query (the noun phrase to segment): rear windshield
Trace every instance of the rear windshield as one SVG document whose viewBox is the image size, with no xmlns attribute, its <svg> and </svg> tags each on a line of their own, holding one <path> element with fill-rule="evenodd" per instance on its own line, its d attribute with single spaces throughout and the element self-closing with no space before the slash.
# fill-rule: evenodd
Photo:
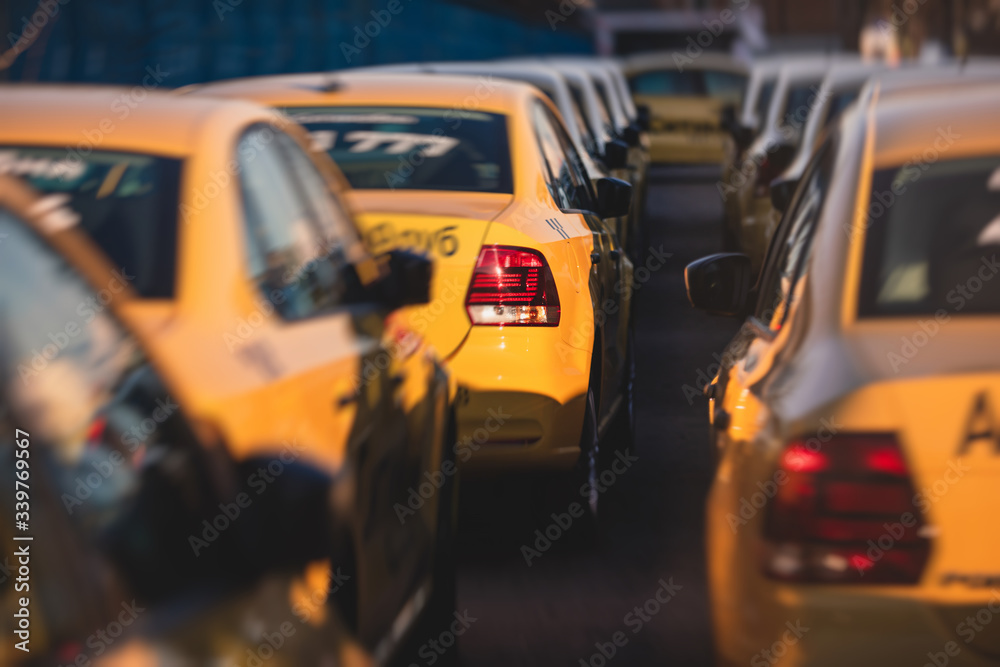
<svg viewBox="0 0 1000 667">
<path fill-rule="evenodd" d="M 284 111 L 309 130 L 315 149 L 325 150 L 338 165 L 352 186 L 359 189 L 411 189 L 501 193 L 513 193 L 510 154 L 505 115 L 458 109 L 387 107 L 326 107 L 322 108 L 291 108 Z"/>
<path fill-rule="evenodd" d="M 771 103 L 776 81 L 770 80 L 762 85 L 759 94 L 755 111 L 760 123 L 762 123 L 766 117 Z"/>
<path fill-rule="evenodd" d="M 630 79 L 629 83 L 633 93 L 639 95 L 692 96 L 709 96 L 737 104 L 741 103 L 747 80 L 745 75 L 725 71 L 695 70 L 682 71 L 672 70 L 655 70 L 637 74 Z"/>
<path fill-rule="evenodd" d="M 1000 157 L 978 157 L 925 163 L 912 163 L 877 171 L 873 180 L 873 193 L 868 211 L 868 227 L 859 308 L 860 316 L 932 314 L 942 309 L 949 313 L 1000 313 L 1000 239 Z"/>
<path fill-rule="evenodd" d="M 65 195 L 67 207 L 79 215 L 78 223 L 103 250 L 115 266 L 129 276 L 136 291 L 144 298 L 173 298 L 175 290 L 178 202 L 181 161 L 153 156 L 92 150 L 85 153 L 71 148 L 0 147 L 0 173 L 19 176 L 43 193 Z"/>
</svg>

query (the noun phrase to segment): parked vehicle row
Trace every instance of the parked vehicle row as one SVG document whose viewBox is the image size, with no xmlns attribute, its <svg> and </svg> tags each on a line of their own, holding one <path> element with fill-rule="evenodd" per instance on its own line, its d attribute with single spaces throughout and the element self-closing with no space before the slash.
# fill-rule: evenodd
<svg viewBox="0 0 1000 667">
<path fill-rule="evenodd" d="M 277 633 L 301 631 L 275 664 L 410 664 L 415 641 L 454 621 L 454 546 L 460 477 L 555 475 L 552 489 L 580 503 L 593 532 L 598 527 L 597 477 L 610 452 L 629 449 L 633 428 L 632 269 L 641 251 L 637 200 L 649 161 L 643 126 L 616 65 L 597 59 L 420 66 L 421 72 L 357 71 L 264 77 L 150 93 L 124 116 L 113 114 L 119 88 L 6 85 L 0 97 L 0 270 L 11 273 L 0 287 L 0 328 L 4 349 L 0 456 L 29 458 L 39 481 L 33 521 L 39 543 L 80 544 L 82 571 L 108 573 L 65 588 L 73 569 L 55 559 L 44 564 L 56 574 L 38 581 L 37 627 L 46 628 L 33 653 L 69 664 L 81 658 L 153 665 L 172 655 L 191 661 L 244 657 Z M 120 600 L 148 610 L 127 639 L 95 652 L 87 635 L 113 619 Z M 6 541 L 21 527 L 0 523 Z M 23 656 L 1 653 L 7 665 Z"/>
<path fill-rule="evenodd" d="M 997 273 L 1000 155 L 994 116 L 1000 97 L 995 64 L 987 63 L 884 69 L 868 64 L 838 61 L 821 68 L 811 62 L 767 67 L 750 79 L 764 98 L 768 76 L 775 82 L 768 114 L 749 153 L 768 153 L 746 186 L 755 192 L 728 233 L 735 252 L 712 255 L 688 265 L 685 275 L 690 302 L 699 309 L 746 320 L 722 356 L 721 371 L 707 387 L 711 446 L 718 463 L 705 511 L 709 588 L 718 664 L 833 665 L 938 664 L 995 665 L 998 634 L 981 621 L 996 612 L 996 537 L 990 527 L 998 468 L 993 407 L 998 399 L 996 339 L 1000 287 L 992 279 Z M 787 116 L 806 99 L 807 86 L 818 90 L 799 131 Z M 783 139 L 773 151 L 764 147 L 778 131 Z M 751 120 L 760 105 L 742 115 Z"/>
</svg>

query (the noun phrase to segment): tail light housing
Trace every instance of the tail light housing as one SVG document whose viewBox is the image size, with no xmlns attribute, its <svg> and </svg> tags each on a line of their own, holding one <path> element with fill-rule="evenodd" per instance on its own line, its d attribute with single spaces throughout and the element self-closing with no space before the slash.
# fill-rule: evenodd
<svg viewBox="0 0 1000 667">
<path fill-rule="evenodd" d="M 477 260 L 466 300 L 466 309 L 473 325 L 515 326 L 557 326 L 560 319 L 560 305 L 553 275 L 543 255 L 533 249 L 508 246 L 491 245 L 483 247 Z"/>
<path fill-rule="evenodd" d="M 764 528 L 765 543 L 763 565 L 765 575 L 775 579 L 804 583 L 913 584 L 919 581 L 929 556 L 930 542 L 923 536 L 924 518 L 916 504 L 910 471 L 898 441 L 892 434 L 836 436 L 817 447 L 818 439 L 793 441 L 781 455 L 775 480 L 786 477 L 767 506 Z"/>
</svg>

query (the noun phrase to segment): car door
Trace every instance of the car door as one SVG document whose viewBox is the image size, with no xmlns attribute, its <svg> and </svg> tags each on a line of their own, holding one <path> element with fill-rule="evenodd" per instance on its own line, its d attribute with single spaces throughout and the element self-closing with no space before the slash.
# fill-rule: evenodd
<svg viewBox="0 0 1000 667">
<path fill-rule="evenodd" d="M 804 275 L 832 175 L 835 147 L 828 141 L 815 155 L 789 208 L 773 238 L 755 291 L 757 299 L 754 312 L 728 347 L 724 356 L 725 361 L 713 389 L 710 403 L 711 419 L 718 449 L 724 455 L 734 442 L 749 443 L 753 438 L 759 425 L 761 386 L 791 334 L 792 323 L 790 316 L 805 286 Z"/>
<path fill-rule="evenodd" d="M 609 415 L 621 386 L 627 345 L 632 269 L 631 263 L 619 246 L 616 234 L 596 213 L 596 198 L 582 163 L 561 123 L 547 107 L 537 104 L 534 121 L 547 171 L 547 183 L 554 200 L 564 215 L 575 217 L 593 233 L 591 284 L 595 316 L 595 335 L 599 340 L 601 356 L 601 387 L 599 399 L 599 422 Z"/>
<path fill-rule="evenodd" d="M 283 295 L 275 310 L 280 322 L 273 333 L 273 344 L 285 351 L 295 350 L 301 371 L 292 380 L 299 386 L 293 392 L 308 404 L 310 413 L 328 426 L 331 447 L 344 449 L 354 481 L 353 515 L 349 528 L 352 552 L 344 555 L 350 563 L 348 576 L 356 578 L 356 600 L 349 600 L 362 640 L 371 645 L 386 632 L 417 584 L 418 575 L 430 555 L 429 527 L 418 518 L 401 523 L 393 507 L 406 501 L 406 492 L 418 475 L 420 462 L 409 452 L 406 419 L 398 395 L 402 378 L 393 376 L 399 360 L 383 339 L 383 314 L 376 304 L 345 304 L 344 275 L 355 234 L 351 221 L 304 150 L 288 136 L 277 132 L 274 139 L 242 164 L 241 175 L 245 205 L 247 253 L 250 273 L 264 295 Z M 314 336 L 304 348 L 300 329 L 316 327 L 325 332 L 322 347 L 317 350 Z M 250 133 L 245 141 L 259 140 Z"/>
</svg>

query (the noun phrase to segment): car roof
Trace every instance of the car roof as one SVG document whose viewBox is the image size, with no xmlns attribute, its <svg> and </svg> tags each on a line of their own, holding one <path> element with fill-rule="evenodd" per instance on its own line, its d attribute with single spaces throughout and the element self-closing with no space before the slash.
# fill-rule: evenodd
<svg viewBox="0 0 1000 667">
<path fill-rule="evenodd" d="M 211 120 L 231 118 L 233 122 L 255 117 L 263 121 L 276 117 L 274 112 L 249 102 L 178 96 L 168 91 L 142 91 L 141 98 L 135 88 L 79 85 L 19 84 L 0 84 L 0 135 L 7 144 L 78 146 L 140 151 L 171 157 L 184 157 L 196 152 L 199 130 Z"/>
<path fill-rule="evenodd" d="M 1000 137 L 996 130 L 996 111 L 1000 106 L 1000 81 L 991 82 L 980 80 L 898 90 L 890 96 L 876 98 L 874 102 L 875 168 L 903 163 L 926 150 L 942 150 L 935 143 L 939 136 L 948 136 L 947 155 L 957 157 L 965 154 L 1000 153 Z"/>
<path fill-rule="evenodd" d="M 190 87 L 189 91 L 212 96 L 244 97 L 268 104 L 294 106 L 322 103 L 322 99 L 332 96 L 340 103 L 348 99 L 352 103 L 394 106 L 417 105 L 433 108 L 474 108 L 479 111 L 505 113 L 522 107 L 527 99 L 538 96 L 537 89 L 532 85 L 510 80 L 494 80 L 486 83 L 478 76 L 368 70 L 348 70 L 329 73 L 313 73 L 267 76 L 228 80 Z M 481 95 L 476 91 L 486 85 L 490 88 Z M 474 107 L 468 106 L 470 99 L 476 103 Z"/>
</svg>

